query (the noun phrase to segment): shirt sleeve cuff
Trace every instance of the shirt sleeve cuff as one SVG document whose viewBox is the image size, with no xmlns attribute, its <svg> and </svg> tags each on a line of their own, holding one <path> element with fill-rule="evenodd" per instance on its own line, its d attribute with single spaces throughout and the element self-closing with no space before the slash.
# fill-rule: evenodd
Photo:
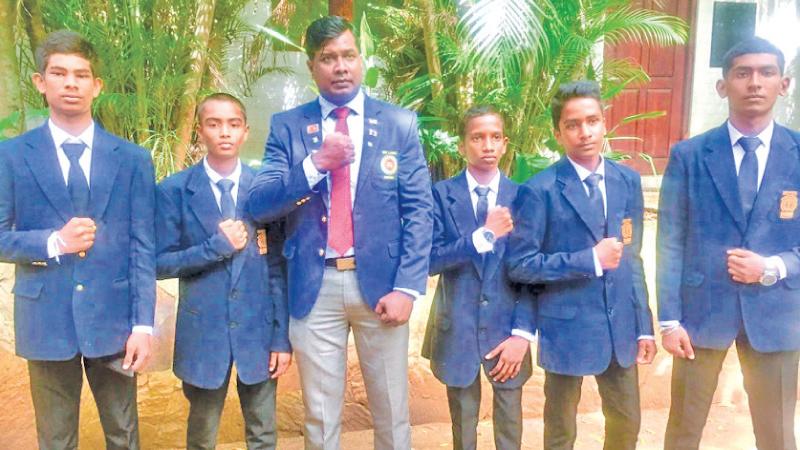
<svg viewBox="0 0 800 450">
<path fill-rule="evenodd" d="M 668 334 L 679 328 L 681 325 L 679 321 L 675 320 L 667 320 L 665 321 L 659 321 L 660 331 L 662 335 Z"/>
<path fill-rule="evenodd" d="M 776 255 L 765 258 L 765 268 L 772 270 L 777 270 L 779 280 L 786 278 L 787 274 L 787 267 L 785 262 L 781 257 Z"/>
<path fill-rule="evenodd" d="M 474 246 L 476 250 L 479 254 L 483 254 L 494 250 L 494 244 L 488 241 L 484 235 L 485 227 L 480 227 L 473 232 L 472 237 L 472 241 Z"/>
<path fill-rule="evenodd" d="M 310 155 L 303 160 L 303 169 L 310 189 L 312 189 L 321 181 L 327 176 L 327 172 L 323 173 L 317 170 L 317 169 L 314 165 Z"/>
<path fill-rule="evenodd" d="M 596 249 L 592 248 L 592 254 L 594 263 L 595 271 L 595 275 L 598 277 L 602 277 L 604 273 L 598 256 L 597 253 Z"/>
<path fill-rule="evenodd" d="M 517 328 L 511 330 L 511 335 L 516 336 L 522 337 L 530 342 L 534 342 L 535 340 L 535 336 L 534 334 L 522 329 L 515 329 Z"/>
<path fill-rule="evenodd" d="M 637 340 L 655 340 L 655 337 L 652 335 L 642 335 L 638 337 Z"/>
<path fill-rule="evenodd" d="M 59 236 L 57 231 L 53 231 L 50 235 L 47 240 L 47 248 L 48 258 L 55 259 L 57 263 L 60 263 L 59 258 L 63 253 L 59 245 L 64 243 Z"/>
<path fill-rule="evenodd" d="M 418 291 L 411 289 L 395 287 L 393 290 L 405 293 L 411 296 L 415 301 L 419 299 L 421 295 Z"/>
<path fill-rule="evenodd" d="M 132 327 L 132 333 L 142 333 L 150 335 L 154 334 L 153 333 L 153 326 L 137 325 Z"/>
</svg>

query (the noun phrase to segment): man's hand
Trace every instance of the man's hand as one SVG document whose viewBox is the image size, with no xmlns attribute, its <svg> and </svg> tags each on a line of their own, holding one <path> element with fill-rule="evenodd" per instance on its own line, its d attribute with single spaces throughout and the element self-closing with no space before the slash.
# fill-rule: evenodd
<svg viewBox="0 0 800 450">
<path fill-rule="evenodd" d="M 616 269 L 619 265 L 622 255 L 624 245 L 618 241 L 616 237 L 610 237 L 602 240 L 594 247 L 602 268 L 604 270 L 609 270 Z"/>
<path fill-rule="evenodd" d="M 380 319 L 384 324 L 392 326 L 398 326 L 407 322 L 411 314 L 413 307 L 413 299 L 409 294 L 399 291 L 392 291 L 381 298 L 376 305 L 375 312 L 379 315 Z"/>
<path fill-rule="evenodd" d="M 347 135 L 336 132 L 327 136 L 324 140 L 321 149 L 311 155 L 312 162 L 318 171 L 323 172 L 332 171 L 344 166 L 353 162 L 355 158 L 354 145 L 350 137 Z"/>
<path fill-rule="evenodd" d="M 654 339 L 639 339 L 638 342 L 638 351 L 636 360 L 637 364 L 644 365 L 651 364 L 657 352 L 657 348 Z"/>
<path fill-rule="evenodd" d="M 489 375 L 494 381 L 503 383 L 516 377 L 520 371 L 523 360 L 529 348 L 529 342 L 525 339 L 519 336 L 512 335 L 499 344 L 490 352 L 484 357 L 487 361 L 499 356 L 497 363 L 489 373 Z"/>
<path fill-rule="evenodd" d="M 95 222 L 90 218 L 84 218 L 72 217 L 57 233 L 60 240 L 59 247 L 63 254 L 70 254 L 88 250 L 93 245 L 97 228 Z"/>
<path fill-rule="evenodd" d="M 496 239 L 505 236 L 513 230 L 513 222 L 510 210 L 506 207 L 498 206 L 488 210 L 487 217 L 484 227 L 493 232 Z"/>
<path fill-rule="evenodd" d="M 292 354 L 287 352 L 271 352 L 270 357 L 269 370 L 271 374 L 270 379 L 276 379 L 283 375 L 288 369 L 291 365 L 292 359 Z"/>
<path fill-rule="evenodd" d="M 146 333 L 136 332 L 132 332 L 127 341 L 125 353 L 122 367 L 126 370 L 130 369 L 135 372 L 139 372 L 144 369 L 151 355 L 151 344 L 152 336 Z"/>
<path fill-rule="evenodd" d="M 681 325 L 679 327 L 665 335 L 662 335 L 662 345 L 666 351 L 676 357 L 683 358 L 687 358 L 693 361 L 695 356 L 691 341 L 685 329 Z"/>
<path fill-rule="evenodd" d="M 759 282 L 765 270 L 765 263 L 763 257 L 751 251 L 739 248 L 726 251 L 728 256 L 727 261 L 728 271 L 734 281 L 739 283 L 750 284 Z"/>
<path fill-rule="evenodd" d="M 219 224 L 219 229 L 228 240 L 232 247 L 237 251 L 241 250 L 247 245 L 248 235 L 246 227 L 242 221 L 227 219 Z"/>
</svg>

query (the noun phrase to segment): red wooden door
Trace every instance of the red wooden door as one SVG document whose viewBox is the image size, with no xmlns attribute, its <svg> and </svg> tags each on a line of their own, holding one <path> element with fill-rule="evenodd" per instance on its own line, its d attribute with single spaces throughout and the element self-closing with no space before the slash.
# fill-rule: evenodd
<svg viewBox="0 0 800 450">
<path fill-rule="evenodd" d="M 680 140 L 685 139 L 688 128 L 689 94 L 691 90 L 691 49 L 694 44 L 690 41 L 687 45 L 668 47 L 647 46 L 629 43 L 605 47 L 605 57 L 630 59 L 640 64 L 650 76 L 650 82 L 634 86 L 629 86 L 612 101 L 606 113 L 607 127 L 611 129 L 627 116 L 655 110 L 665 111 L 666 115 L 655 119 L 641 120 L 618 127 L 616 136 L 636 136 L 642 141 L 628 140 L 612 141 L 612 148 L 633 156 L 626 164 L 645 174 L 653 174 L 650 165 L 638 155 L 642 152 L 653 157 L 658 173 L 662 173 L 667 161 L 670 147 Z M 691 25 L 695 10 L 696 0 L 639 0 L 634 3 L 640 7 L 661 11 L 682 18 Z"/>
</svg>

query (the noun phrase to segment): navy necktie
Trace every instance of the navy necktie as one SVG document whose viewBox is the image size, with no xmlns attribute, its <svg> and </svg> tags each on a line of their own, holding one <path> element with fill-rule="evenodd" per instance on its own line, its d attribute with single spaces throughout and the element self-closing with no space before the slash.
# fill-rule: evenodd
<svg viewBox="0 0 800 450">
<path fill-rule="evenodd" d="M 589 200 L 599 234 L 605 236 L 606 230 L 606 221 L 603 198 L 599 185 L 602 179 L 602 175 L 596 173 L 592 173 L 584 179 L 584 182 L 588 188 Z"/>
<path fill-rule="evenodd" d="M 477 186 L 473 189 L 478 196 L 478 199 L 476 207 L 476 217 L 478 226 L 480 227 L 484 226 L 487 218 L 488 212 L 488 194 L 490 190 L 488 187 Z"/>
<path fill-rule="evenodd" d="M 223 219 L 235 219 L 236 211 L 232 195 L 232 189 L 234 185 L 234 181 L 227 179 L 222 179 L 217 182 L 217 185 L 221 192 L 220 201 L 220 209 Z"/>
<path fill-rule="evenodd" d="M 761 144 L 761 140 L 757 137 L 747 137 L 743 136 L 738 141 L 745 153 L 740 165 L 738 177 L 738 185 L 742 209 L 746 218 L 748 220 L 755 201 L 758 190 L 758 160 L 755 151 Z"/>
<path fill-rule="evenodd" d="M 67 185 L 75 214 L 78 217 L 87 217 L 89 199 L 89 186 L 85 175 L 79 163 L 79 160 L 86 147 L 85 143 L 63 143 L 62 148 L 70 163 Z"/>
</svg>

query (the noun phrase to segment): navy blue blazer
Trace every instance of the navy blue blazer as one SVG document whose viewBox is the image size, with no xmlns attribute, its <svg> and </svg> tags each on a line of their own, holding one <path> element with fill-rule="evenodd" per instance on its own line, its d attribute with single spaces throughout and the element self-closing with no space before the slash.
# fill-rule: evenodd
<svg viewBox="0 0 800 450">
<path fill-rule="evenodd" d="M 659 210 L 657 277 L 659 320 L 679 320 L 690 335 L 693 345 L 713 349 L 727 349 L 739 333 L 742 321 L 751 346 L 761 352 L 800 350 L 800 215 L 797 210 L 796 196 L 800 189 L 800 134 L 776 124 L 764 174 L 749 221 L 745 219 L 739 198 L 736 171 L 727 124 L 675 145 L 662 182 Z M 764 256 L 780 255 L 786 264 L 789 276 L 770 287 L 733 282 L 727 270 L 727 250 L 738 247 L 748 249 Z M 793 194 L 796 201 L 785 200 L 786 219 L 781 217 L 781 200 Z"/>
<path fill-rule="evenodd" d="M 246 223 L 249 243 L 237 253 L 217 226 L 223 219 L 211 188 L 209 179 L 201 162 L 162 181 L 157 188 L 157 265 L 159 278 L 179 278 L 179 303 L 176 328 L 174 363 L 174 371 L 179 378 L 195 386 L 207 389 L 219 388 L 225 379 L 232 359 L 235 363 L 239 379 L 246 384 L 254 384 L 267 380 L 270 352 L 291 352 L 288 337 L 288 315 L 280 253 L 279 229 L 274 227 L 270 230 L 267 256 L 259 252 L 257 225 L 245 212 L 247 193 L 255 172 L 243 164 L 238 190 L 237 215 Z"/>
<path fill-rule="evenodd" d="M 82 259 L 78 254 L 60 256 L 60 263 L 48 258 L 47 238 L 75 216 L 71 201 L 58 161 L 54 142 L 46 124 L 16 138 L 0 143 L 0 260 L 16 264 L 14 293 L 16 346 L 17 354 L 30 360 L 67 360 L 79 353 L 87 357 L 101 357 L 123 352 L 133 325 L 153 326 L 155 305 L 154 172 L 150 154 L 140 147 L 110 134 L 96 124 L 92 152 L 90 183 L 90 216 L 97 225 L 95 242 Z"/>
<path fill-rule="evenodd" d="M 591 227 L 590 203 L 582 182 L 568 159 L 564 158 L 535 176 L 520 188 L 515 203 L 515 228 L 511 234 L 507 259 L 510 279 L 518 282 L 543 285 L 536 299 L 539 340 L 538 362 L 545 370 L 561 374 L 578 376 L 599 374 L 606 370 L 613 356 L 622 368 L 635 364 L 639 335 L 653 335 L 652 321 L 640 252 L 643 227 L 643 197 L 639 175 L 626 167 L 605 159 L 605 178 L 607 198 L 607 228 L 609 237 L 616 237 L 623 241 L 622 230 L 624 222 L 632 225 L 629 244 L 625 245 L 619 268 L 605 272 L 603 277 L 596 277 L 592 249 L 604 237 Z"/>
<path fill-rule="evenodd" d="M 429 345 L 423 355 L 430 358 L 434 375 L 448 386 L 467 387 L 474 381 L 482 364 L 487 375 L 499 358 L 488 361 L 483 357 L 510 336 L 513 328 L 535 333 L 534 306 L 532 299 L 522 294 L 519 285 L 513 285 L 508 278 L 502 260 L 506 250 L 506 237 L 496 240 L 494 252 L 486 253 L 486 264 L 473 245 L 472 234 L 478 227 L 469 192 L 466 176 L 464 172 L 452 178 L 436 183 L 432 189 L 435 204 L 433 246 L 431 254 L 430 274 L 440 276 L 425 340 Z M 497 204 L 510 207 L 516 195 L 518 186 L 501 174 Z M 503 383 L 493 382 L 497 388 L 516 388 L 522 386 L 531 374 L 530 354 L 527 354 L 518 376 Z"/>
<path fill-rule="evenodd" d="M 423 294 L 426 289 L 433 219 L 430 178 L 418 137 L 417 121 L 414 113 L 365 96 L 364 138 L 353 211 L 354 241 L 357 277 L 362 295 L 372 309 L 380 298 L 395 288 L 407 288 Z M 249 211 L 259 222 L 270 222 L 285 217 L 286 238 L 283 253 L 287 261 L 290 315 L 301 319 L 311 311 L 321 288 L 327 239 L 327 182 L 321 181 L 313 190 L 309 187 L 302 165 L 303 159 L 322 145 L 322 121 L 319 102 L 315 100 L 291 110 L 277 114 L 272 117 L 262 168 L 256 177 L 250 190 Z"/>
</svg>

